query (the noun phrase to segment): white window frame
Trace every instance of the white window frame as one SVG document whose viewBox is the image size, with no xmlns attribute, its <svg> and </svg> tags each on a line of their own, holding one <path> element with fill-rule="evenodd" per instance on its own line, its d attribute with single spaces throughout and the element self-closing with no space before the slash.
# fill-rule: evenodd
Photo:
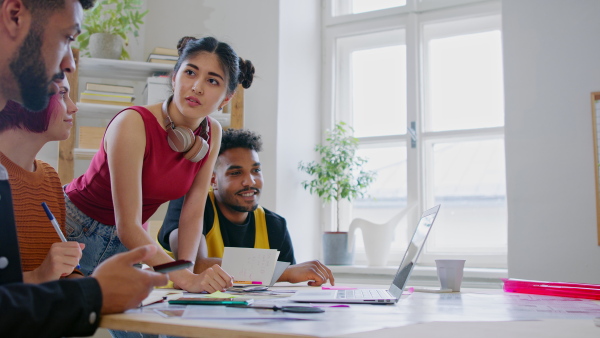
<svg viewBox="0 0 600 338">
<path fill-rule="evenodd" d="M 424 132 L 422 117 L 425 113 L 420 113 L 423 106 L 424 95 L 423 76 L 423 28 L 425 24 L 472 18 L 495 16 L 499 19 L 501 6 L 500 1 L 456 0 L 408 0 L 406 6 L 364 13 L 339 16 L 331 16 L 334 0 L 325 0 L 323 10 L 323 46 L 324 54 L 322 111 L 324 112 L 322 124 L 324 129 L 329 129 L 339 120 L 350 122 L 342 112 L 346 111 L 343 98 L 336 86 L 340 85 L 336 62 L 336 38 L 372 33 L 387 30 L 404 29 L 407 54 L 407 127 L 413 120 L 416 124 L 417 148 L 410 148 L 411 137 L 410 133 L 388 136 L 368 137 L 360 138 L 361 146 L 392 144 L 396 145 L 401 144 L 407 145 L 407 159 L 410 164 L 408 168 L 408 204 L 417 203 L 418 211 L 409 216 L 407 233 L 412 233 L 418 217 L 423 210 L 433 205 L 433 200 L 426 200 L 425 195 L 433 199 L 431 182 L 425 182 L 422 176 L 426 163 L 431 159 L 424 158 L 424 148 L 433 142 L 496 139 L 504 139 L 504 127 L 435 132 Z M 472 266 L 482 266 L 490 268 L 506 268 L 506 251 L 490 254 L 459 254 L 436 255 L 428 254 L 425 249 L 420 258 L 420 265 L 434 265 L 434 260 L 440 258 L 467 258 Z M 333 224 L 335 215 L 332 208 L 325 208 L 322 217 L 323 231 L 331 231 L 327 224 Z M 398 264 L 401 258 L 401 248 L 393 248 L 388 265 Z M 364 253 L 358 253 L 355 258 L 355 264 L 363 264 L 367 261 Z M 349 213 L 342 213 L 341 224 L 350 224 Z M 485 20 L 481 29 L 488 29 L 490 22 Z M 493 24 L 500 28 L 500 19 Z"/>
</svg>

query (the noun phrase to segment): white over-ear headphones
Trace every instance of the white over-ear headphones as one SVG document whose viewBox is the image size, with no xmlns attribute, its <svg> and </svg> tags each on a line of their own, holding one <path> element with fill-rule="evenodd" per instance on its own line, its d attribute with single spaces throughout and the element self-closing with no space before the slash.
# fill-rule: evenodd
<svg viewBox="0 0 600 338">
<path fill-rule="evenodd" d="M 166 124 L 167 139 L 171 149 L 177 152 L 183 152 L 185 158 L 193 162 L 198 162 L 206 156 L 209 150 L 209 146 L 208 142 L 209 137 L 208 130 L 208 117 L 204 118 L 200 126 L 202 133 L 202 137 L 195 135 L 191 129 L 186 127 L 177 127 L 172 121 L 168 112 L 168 107 L 173 98 L 172 94 L 168 99 L 163 102 L 162 109 L 163 116 Z"/>
</svg>

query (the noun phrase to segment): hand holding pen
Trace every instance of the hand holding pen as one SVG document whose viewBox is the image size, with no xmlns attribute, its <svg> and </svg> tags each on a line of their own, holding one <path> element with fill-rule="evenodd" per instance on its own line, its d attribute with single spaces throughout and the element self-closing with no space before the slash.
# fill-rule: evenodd
<svg viewBox="0 0 600 338">
<path fill-rule="evenodd" d="M 67 241 L 56 219 L 45 202 L 41 204 L 55 230 L 60 238 L 62 242 L 53 244 L 44 261 L 36 270 L 44 276 L 41 280 L 49 280 L 56 279 L 59 277 L 69 275 L 75 267 L 80 268 L 78 263 L 82 254 L 81 250 L 86 246 L 82 243 L 72 242 Z"/>
</svg>

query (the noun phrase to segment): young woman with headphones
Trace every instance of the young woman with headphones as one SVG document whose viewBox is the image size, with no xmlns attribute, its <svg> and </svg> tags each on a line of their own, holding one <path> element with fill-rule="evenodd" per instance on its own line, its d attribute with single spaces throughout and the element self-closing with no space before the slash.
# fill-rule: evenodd
<svg viewBox="0 0 600 338">
<path fill-rule="evenodd" d="M 84 274 L 90 274 L 97 265 L 112 255 L 144 245 L 156 243 L 142 226 L 163 203 L 185 195 L 180 224 L 180 248 L 177 259 L 195 261 L 202 230 L 203 207 L 207 197 L 212 171 L 220 147 L 221 125 L 208 115 L 221 109 L 230 101 L 239 82 L 245 88 L 250 87 L 254 72 L 252 63 L 239 58 L 230 46 L 211 37 L 198 39 L 184 36 L 178 43 L 179 58 L 172 74 L 173 95 L 164 102 L 150 105 L 129 107 L 115 116 L 109 124 L 100 147 L 85 174 L 64 187 L 67 210 L 67 239 L 87 244 L 80 262 Z M 232 285 L 232 277 L 216 265 L 198 275 L 187 269 L 170 272 L 169 276 L 176 286 L 191 292 L 224 290 Z M 174 261 L 162 249 L 145 263 L 152 266 Z"/>
</svg>

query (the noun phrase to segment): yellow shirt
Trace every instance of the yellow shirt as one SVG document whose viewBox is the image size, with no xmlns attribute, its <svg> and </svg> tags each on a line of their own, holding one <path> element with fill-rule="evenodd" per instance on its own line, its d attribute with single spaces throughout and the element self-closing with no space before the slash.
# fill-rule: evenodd
<svg viewBox="0 0 600 338">
<path fill-rule="evenodd" d="M 206 236 L 206 240 L 208 249 L 208 257 L 216 257 L 223 258 L 224 244 L 222 237 L 216 204 L 213 191 L 209 191 L 209 195 L 214 211 L 214 217 L 213 226 Z M 262 207 L 258 206 L 254 212 L 255 226 L 255 241 L 254 248 L 266 249 L 270 248 L 269 243 L 266 222 L 265 212 Z"/>
</svg>

